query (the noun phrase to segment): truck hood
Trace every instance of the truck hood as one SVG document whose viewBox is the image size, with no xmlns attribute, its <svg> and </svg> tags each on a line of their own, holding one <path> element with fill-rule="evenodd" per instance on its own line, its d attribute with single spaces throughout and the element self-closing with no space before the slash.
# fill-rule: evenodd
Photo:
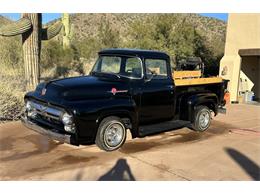
<svg viewBox="0 0 260 195">
<path fill-rule="evenodd" d="M 117 94 L 127 94 L 128 90 L 128 82 L 125 81 L 119 78 L 113 78 L 90 76 L 81 76 L 79 77 L 74 77 L 56 80 L 50 81 L 51 82 L 42 83 L 38 85 L 35 92 L 34 92 L 38 99 L 41 99 L 47 101 L 54 101 L 57 103 L 62 103 L 59 101 L 75 101 L 91 99 L 109 98 Z"/>
</svg>

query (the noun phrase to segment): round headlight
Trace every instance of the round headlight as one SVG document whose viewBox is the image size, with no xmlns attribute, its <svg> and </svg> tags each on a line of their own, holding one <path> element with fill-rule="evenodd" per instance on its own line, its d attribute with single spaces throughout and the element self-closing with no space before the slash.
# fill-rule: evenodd
<svg viewBox="0 0 260 195">
<path fill-rule="evenodd" d="M 26 103 L 26 110 L 29 111 L 33 110 L 33 107 L 32 102 L 28 101 Z"/>
<path fill-rule="evenodd" d="M 73 123 L 72 116 L 67 113 L 64 113 L 62 117 L 62 121 L 64 125 L 69 125 Z"/>
<path fill-rule="evenodd" d="M 28 117 L 35 118 L 37 114 L 36 110 L 33 105 L 34 104 L 30 101 L 27 101 L 25 107 L 26 107 L 27 115 Z"/>
</svg>

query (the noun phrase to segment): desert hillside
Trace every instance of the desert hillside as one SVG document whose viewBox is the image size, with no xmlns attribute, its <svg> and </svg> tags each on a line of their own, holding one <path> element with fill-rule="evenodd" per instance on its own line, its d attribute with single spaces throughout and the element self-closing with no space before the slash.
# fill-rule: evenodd
<svg viewBox="0 0 260 195">
<path fill-rule="evenodd" d="M 109 23 L 113 29 L 119 30 L 119 35 L 121 39 L 129 39 L 129 29 L 131 25 L 140 21 L 141 23 L 151 20 L 160 16 L 160 14 L 72 14 L 71 17 L 72 23 L 74 27 L 74 38 L 78 40 L 83 40 L 87 37 L 97 37 L 100 25 L 105 21 Z M 177 19 L 175 26 L 184 19 L 186 23 L 190 24 L 195 27 L 195 28 L 202 37 L 205 37 L 205 40 L 208 47 L 211 48 L 215 55 L 221 55 L 224 50 L 224 46 L 226 26 L 226 22 L 213 18 L 205 17 L 198 14 L 168 14 Z"/>
</svg>

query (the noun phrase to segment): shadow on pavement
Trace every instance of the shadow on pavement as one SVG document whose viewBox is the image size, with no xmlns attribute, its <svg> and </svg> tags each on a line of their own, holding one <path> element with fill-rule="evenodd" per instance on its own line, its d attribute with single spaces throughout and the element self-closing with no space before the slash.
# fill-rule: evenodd
<svg viewBox="0 0 260 195">
<path fill-rule="evenodd" d="M 55 149 L 60 145 L 63 143 L 57 143 L 44 137 L 40 135 L 29 135 L 23 138 L 26 140 L 28 144 L 29 143 L 34 144 L 28 149 L 36 149 L 32 151 L 21 152 L 21 148 L 12 146 L 16 140 L 12 138 L 9 138 L 1 139 L 0 142 L 3 146 L 0 147 L 0 151 L 9 150 L 14 152 L 13 155 L 5 157 L 0 156 L 0 161 L 4 161 L 2 162 L 8 161 L 19 160 L 31 157 L 37 155 L 45 153 L 48 153 Z"/>
<path fill-rule="evenodd" d="M 98 179 L 100 181 L 135 181 L 135 177 L 134 177 L 128 164 L 126 159 L 119 159 L 113 168 L 110 170 L 105 174 Z"/>
<path fill-rule="evenodd" d="M 225 150 L 237 164 L 241 166 L 253 180 L 260 181 L 260 167 L 254 162 L 246 156 L 238 151 L 234 149 L 230 148 L 225 148 Z"/>
<path fill-rule="evenodd" d="M 229 129 L 235 128 L 235 127 L 229 124 L 217 121 L 214 121 L 210 129 L 204 132 L 198 132 L 186 129 L 174 129 L 170 131 L 156 134 L 150 135 L 144 138 L 133 141 L 126 142 L 120 150 L 120 152 L 124 153 L 125 154 L 129 154 L 141 152 L 148 150 L 152 148 L 158 148 L 162 146 L 165 147 L 173 147 L 174 145 L 188 143 L 193 143 L 209 139 L 212 137 L 220 135 L 229 133 Z"/>
</svg>

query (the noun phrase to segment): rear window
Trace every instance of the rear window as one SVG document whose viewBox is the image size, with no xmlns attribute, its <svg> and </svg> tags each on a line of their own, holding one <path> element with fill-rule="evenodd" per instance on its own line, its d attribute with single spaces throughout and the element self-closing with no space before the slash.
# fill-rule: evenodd
<svg viewBox="0 0 260 195">
<path fill-rule="evenodd" d="M 153 77 L 151 76 L 154 75 L 153 78 L 154 79 L 167 79 L 167 65 L 166 60 L 160 59 L 146 59 L 145 62 L 146 70 L 146 74 L 147 78 Z"/>
</svg>

